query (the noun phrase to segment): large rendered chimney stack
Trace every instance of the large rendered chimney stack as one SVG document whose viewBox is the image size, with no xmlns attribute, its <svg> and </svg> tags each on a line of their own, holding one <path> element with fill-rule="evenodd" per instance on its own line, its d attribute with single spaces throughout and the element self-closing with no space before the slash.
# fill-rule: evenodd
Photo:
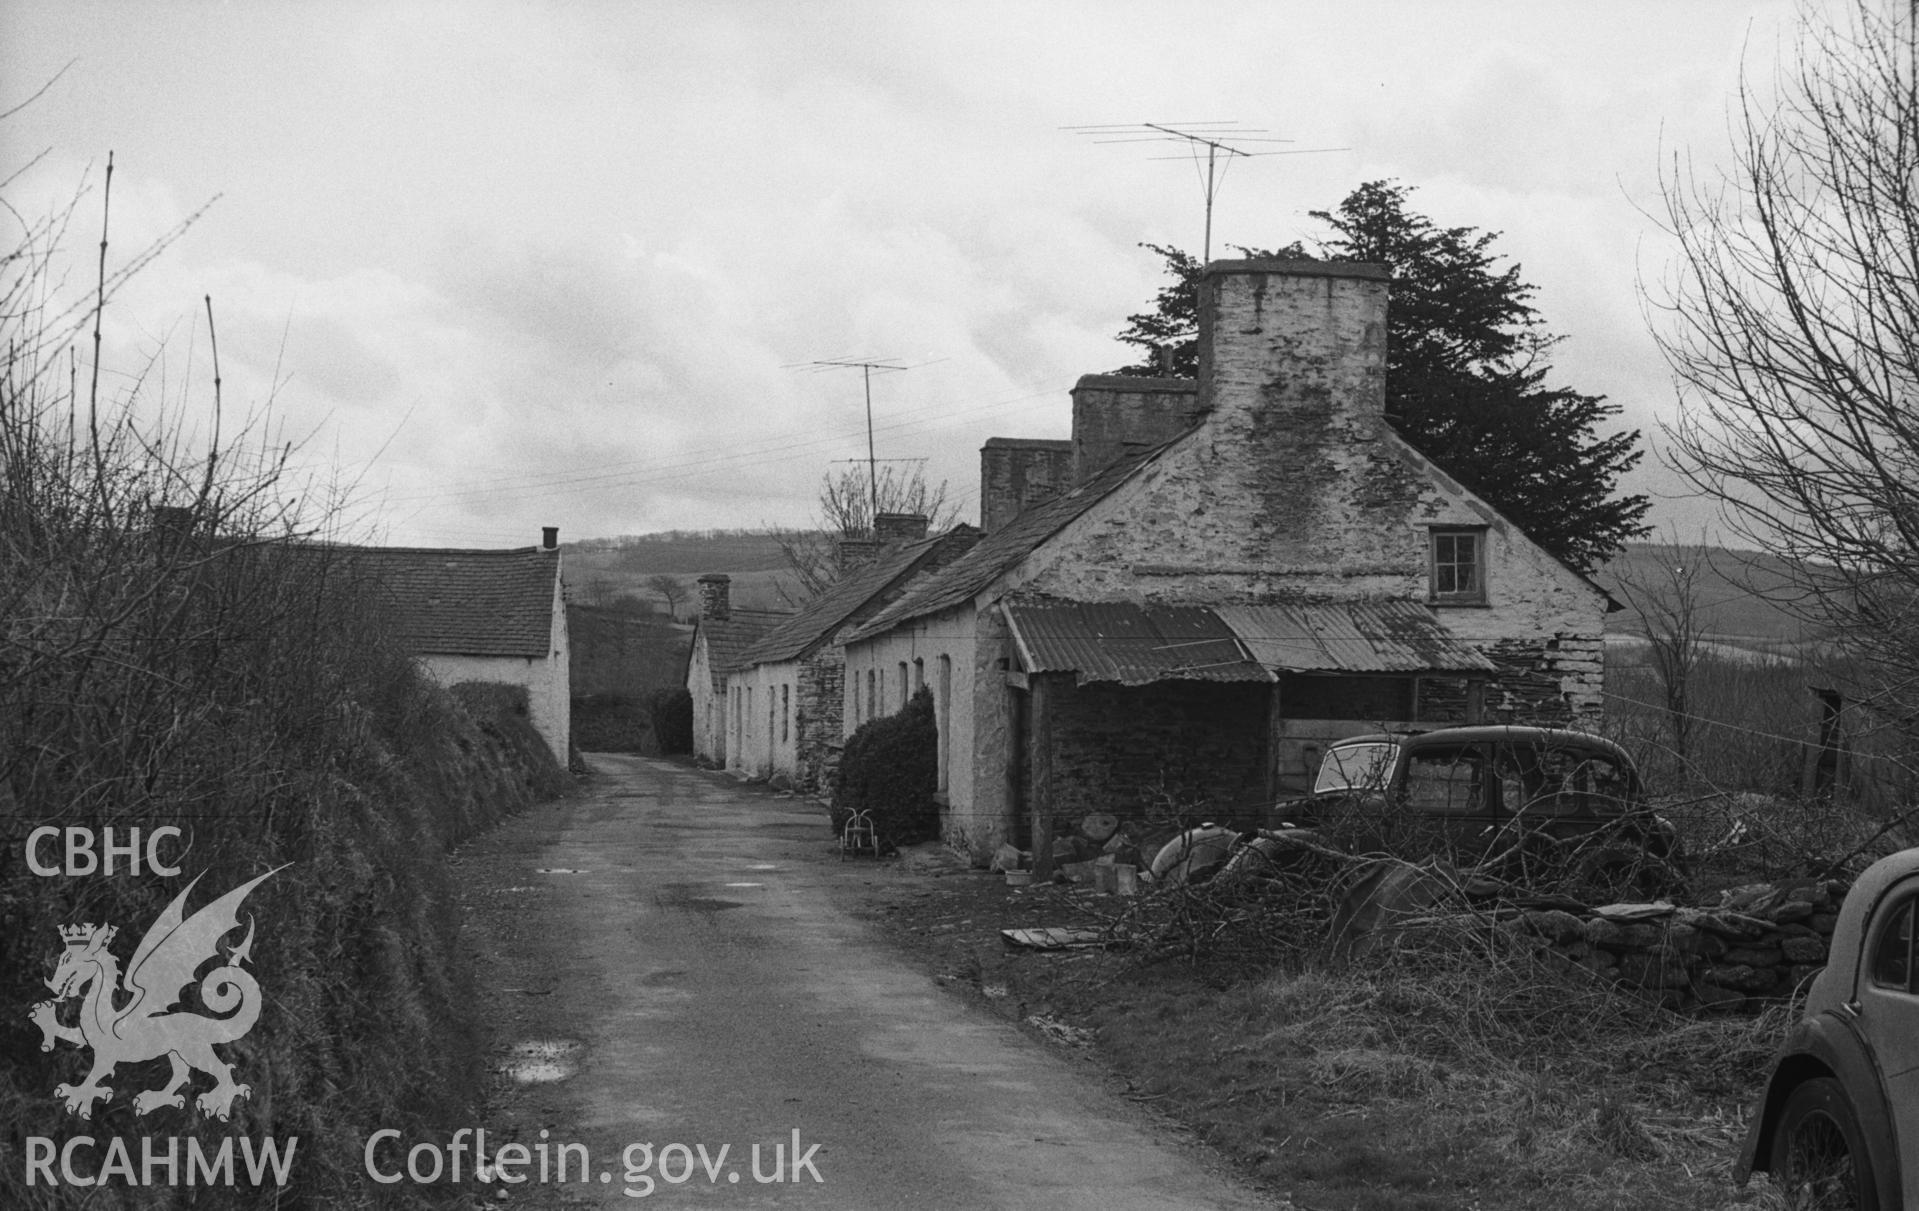
<svg viewBox="0 0 1919 1211">
<path fill-rule="evenodd" d="M 1200 407 L 1211 413 L 1214 430 L 1242 432 L 1255 440 L 1298 446 L 1341 441 L 1340 429 L 1370 424 L 1383 414 L 1388 273 L 1382 265 L 1346 262 L 1239 260 L 1208 264 L 1200 283 Z"/>
</svg>

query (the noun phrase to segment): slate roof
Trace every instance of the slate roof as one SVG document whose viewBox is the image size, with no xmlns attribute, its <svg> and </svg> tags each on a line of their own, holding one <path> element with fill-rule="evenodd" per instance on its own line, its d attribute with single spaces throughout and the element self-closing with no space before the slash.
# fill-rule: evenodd
<svg viewBox="0 0 1919 1211">
<path fill-rule="evenodd" d="M 744 658 L 747 651 L 771 629 L 792 617 L 791 612 L 770 610 L 733 608 L 725 620 L 701 616 L 697 621 L 694 639 L 696 645 L 703 636 L 707 644 L 709 677 L 716 694 L 724 688 L 723 677 L 750 665 Z M 689 663 L 692 650 L 689 646 Z"/>
<path fill-rule="evenodd" d="M 859 567 L 800 608 L 792 617 L 766 634 L 743 656 L 742 665 L 780 662 L 802 658 L 823 645 L 864 608 L 913 573 L 939 552 L 942 543 L 965 543 L 978 532 L 974 527 L 963 525 L 943 534 L 881 552 L 876 558 Z"/>
<path fill-rule="evenodd" d="M 528 547 L 505 550 L 418 548 L 354 548 L 347 557 L 356 574 L 364 576 L 381 599 L 399 639 L 414 654 L 428 654 L 544 658 L 552 651 L 555 582 L 561 565 L 557 551 Z"/>
<path fill-rule="evenodd" d="M 849 641 L 875 636 L 906 620 L 947 609 L 971 600 L 975 595 L 1114 490 L 1168 447 L 1171 442 L 1152 449 L 1131 453 L 1110 464 L 1091 479 L 1068 492 L 1026 508 L 1002 529 L 987 535 L 963 557 L 921 581 L 900 598 L 852 633 Z"/>
</svg>

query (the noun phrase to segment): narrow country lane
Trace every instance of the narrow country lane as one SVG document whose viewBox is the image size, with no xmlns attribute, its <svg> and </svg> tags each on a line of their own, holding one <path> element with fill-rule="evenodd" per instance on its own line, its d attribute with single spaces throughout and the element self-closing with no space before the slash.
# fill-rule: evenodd
<svg viewBox="0 0 1919 1211">
<path fill-rule="evenodd" d="M 508 1206 L 630 1205 L 651 1186 L 648 1203 L 857 1208 L 1214 1208 L 1271 1205 L 1233 1186 L 1075 1066 L 910 966 L 863 923 L 834 907 L 826 883 L 856 870 L 832 858 L 819 805 L 738 787 L 724 777 L 637 757 L 595 755 L 585 789 L 559 805 L 542 807 L 462 852 L 461 866 L 490 1019 L 524 1065 L 489 1128 L 488 1152 L 512 1138 L 528 1146 L 584 1143 L 591 1165 L 582 1183 L 575 1149 L 568 1181 L 515 1185 Z"/>
</svg>

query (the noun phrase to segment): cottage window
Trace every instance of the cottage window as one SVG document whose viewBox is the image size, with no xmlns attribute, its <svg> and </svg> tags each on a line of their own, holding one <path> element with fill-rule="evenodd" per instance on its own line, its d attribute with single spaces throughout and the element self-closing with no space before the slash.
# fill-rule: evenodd
<svg viewBox="0 0 1919 1211">
<path fill-rule="evenodd" d="M 1430 589 L 1432 601 L 1439 603 L 1481 603 L 1486 602 L 1485 531 L 1481 528 L 1465 529 L 1433 529 L 1430 538 Z"/>
<path fill-rule="evenodd" d="M 910 696 L 910 689 L 908 677 L 908 667 L 907 662 L 901 660 L 898 664 L 898 682 L 900 707 L 903 709 Z"/>
<path fill-rule="evenodd" d="M 856 728 L 861 719 L 861 704 L 858 673 L 856 671 L 849 679 L 851 683 L 851 709 L 849 718 Z"/>
<path fill-rule="evenodd" d="M 913 687 L 915 691 L 925 686 L 925 667 L 923 658 L 916 657 L 913 662 Z"/>
<path fill-rule="evenodd" d="M 874 718 L 879 713 L 880 705 L 877 697 L 876 682 L 876 670 L 869 668 L 866 672 L 866 682 L 868 719 Z"/>
<path fill-rule="evenodd" d="M 790 684 L 783 683 L 780 688 L 781 712 L 780 738 L 782 743 L 788 741 L 789 737 L 790 715 Z"/>
<path fill-rule="evenodd" d="M 951 755 L 951 723 L 952 663 L 949 655 L 940 655 L 938 667 L 938 691 L 936 723 L 938 742 L 938 756 L 937 789 L 942 792 L 948 790 Z"/>
</svg>

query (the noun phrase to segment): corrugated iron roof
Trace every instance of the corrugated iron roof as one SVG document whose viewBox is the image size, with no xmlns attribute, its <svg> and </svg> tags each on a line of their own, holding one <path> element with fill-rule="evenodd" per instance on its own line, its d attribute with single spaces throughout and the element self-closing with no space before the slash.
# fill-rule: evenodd
<svg viewBox="0 0 1919 1211">
<path fill-rule="evenodd" d="M 1354 672 L 1495 671 L 1490 659 L 1456 637 L 1421 603 L 1404 600 L 1377 601 L 1216 607 L 1216 612 L 1257 661 L 1266 667 L 1299 672 Z"/>
<path fill-rule="evenodd" d="M 1081 683 L 1100 682 L 1141 685 L 1163 680 L 1272 681 L 1274 675 L 1253 660 L 1220 618 L 1208 607 L 1155 605 L 1126 602 L 1096 603 L 1009 603 L 1005 609 L 1026 670 L 1031 673 L 1074 672 Z"/>
<path fill-rule="evenodd" d="M 1360 673 L 1494 671 L 1492 661 L 1451 634 L 1429 609 L 1417 602 L 1396 600 L 1252 606 L 1213 606 L 1118 602 L 1010 602 L 1004 608 L 1027 672 L 1076 672 L 1079 681 L 1140 685 L 1166 680 L 1272 681 L 1276 671 Z"/>
</svg>

